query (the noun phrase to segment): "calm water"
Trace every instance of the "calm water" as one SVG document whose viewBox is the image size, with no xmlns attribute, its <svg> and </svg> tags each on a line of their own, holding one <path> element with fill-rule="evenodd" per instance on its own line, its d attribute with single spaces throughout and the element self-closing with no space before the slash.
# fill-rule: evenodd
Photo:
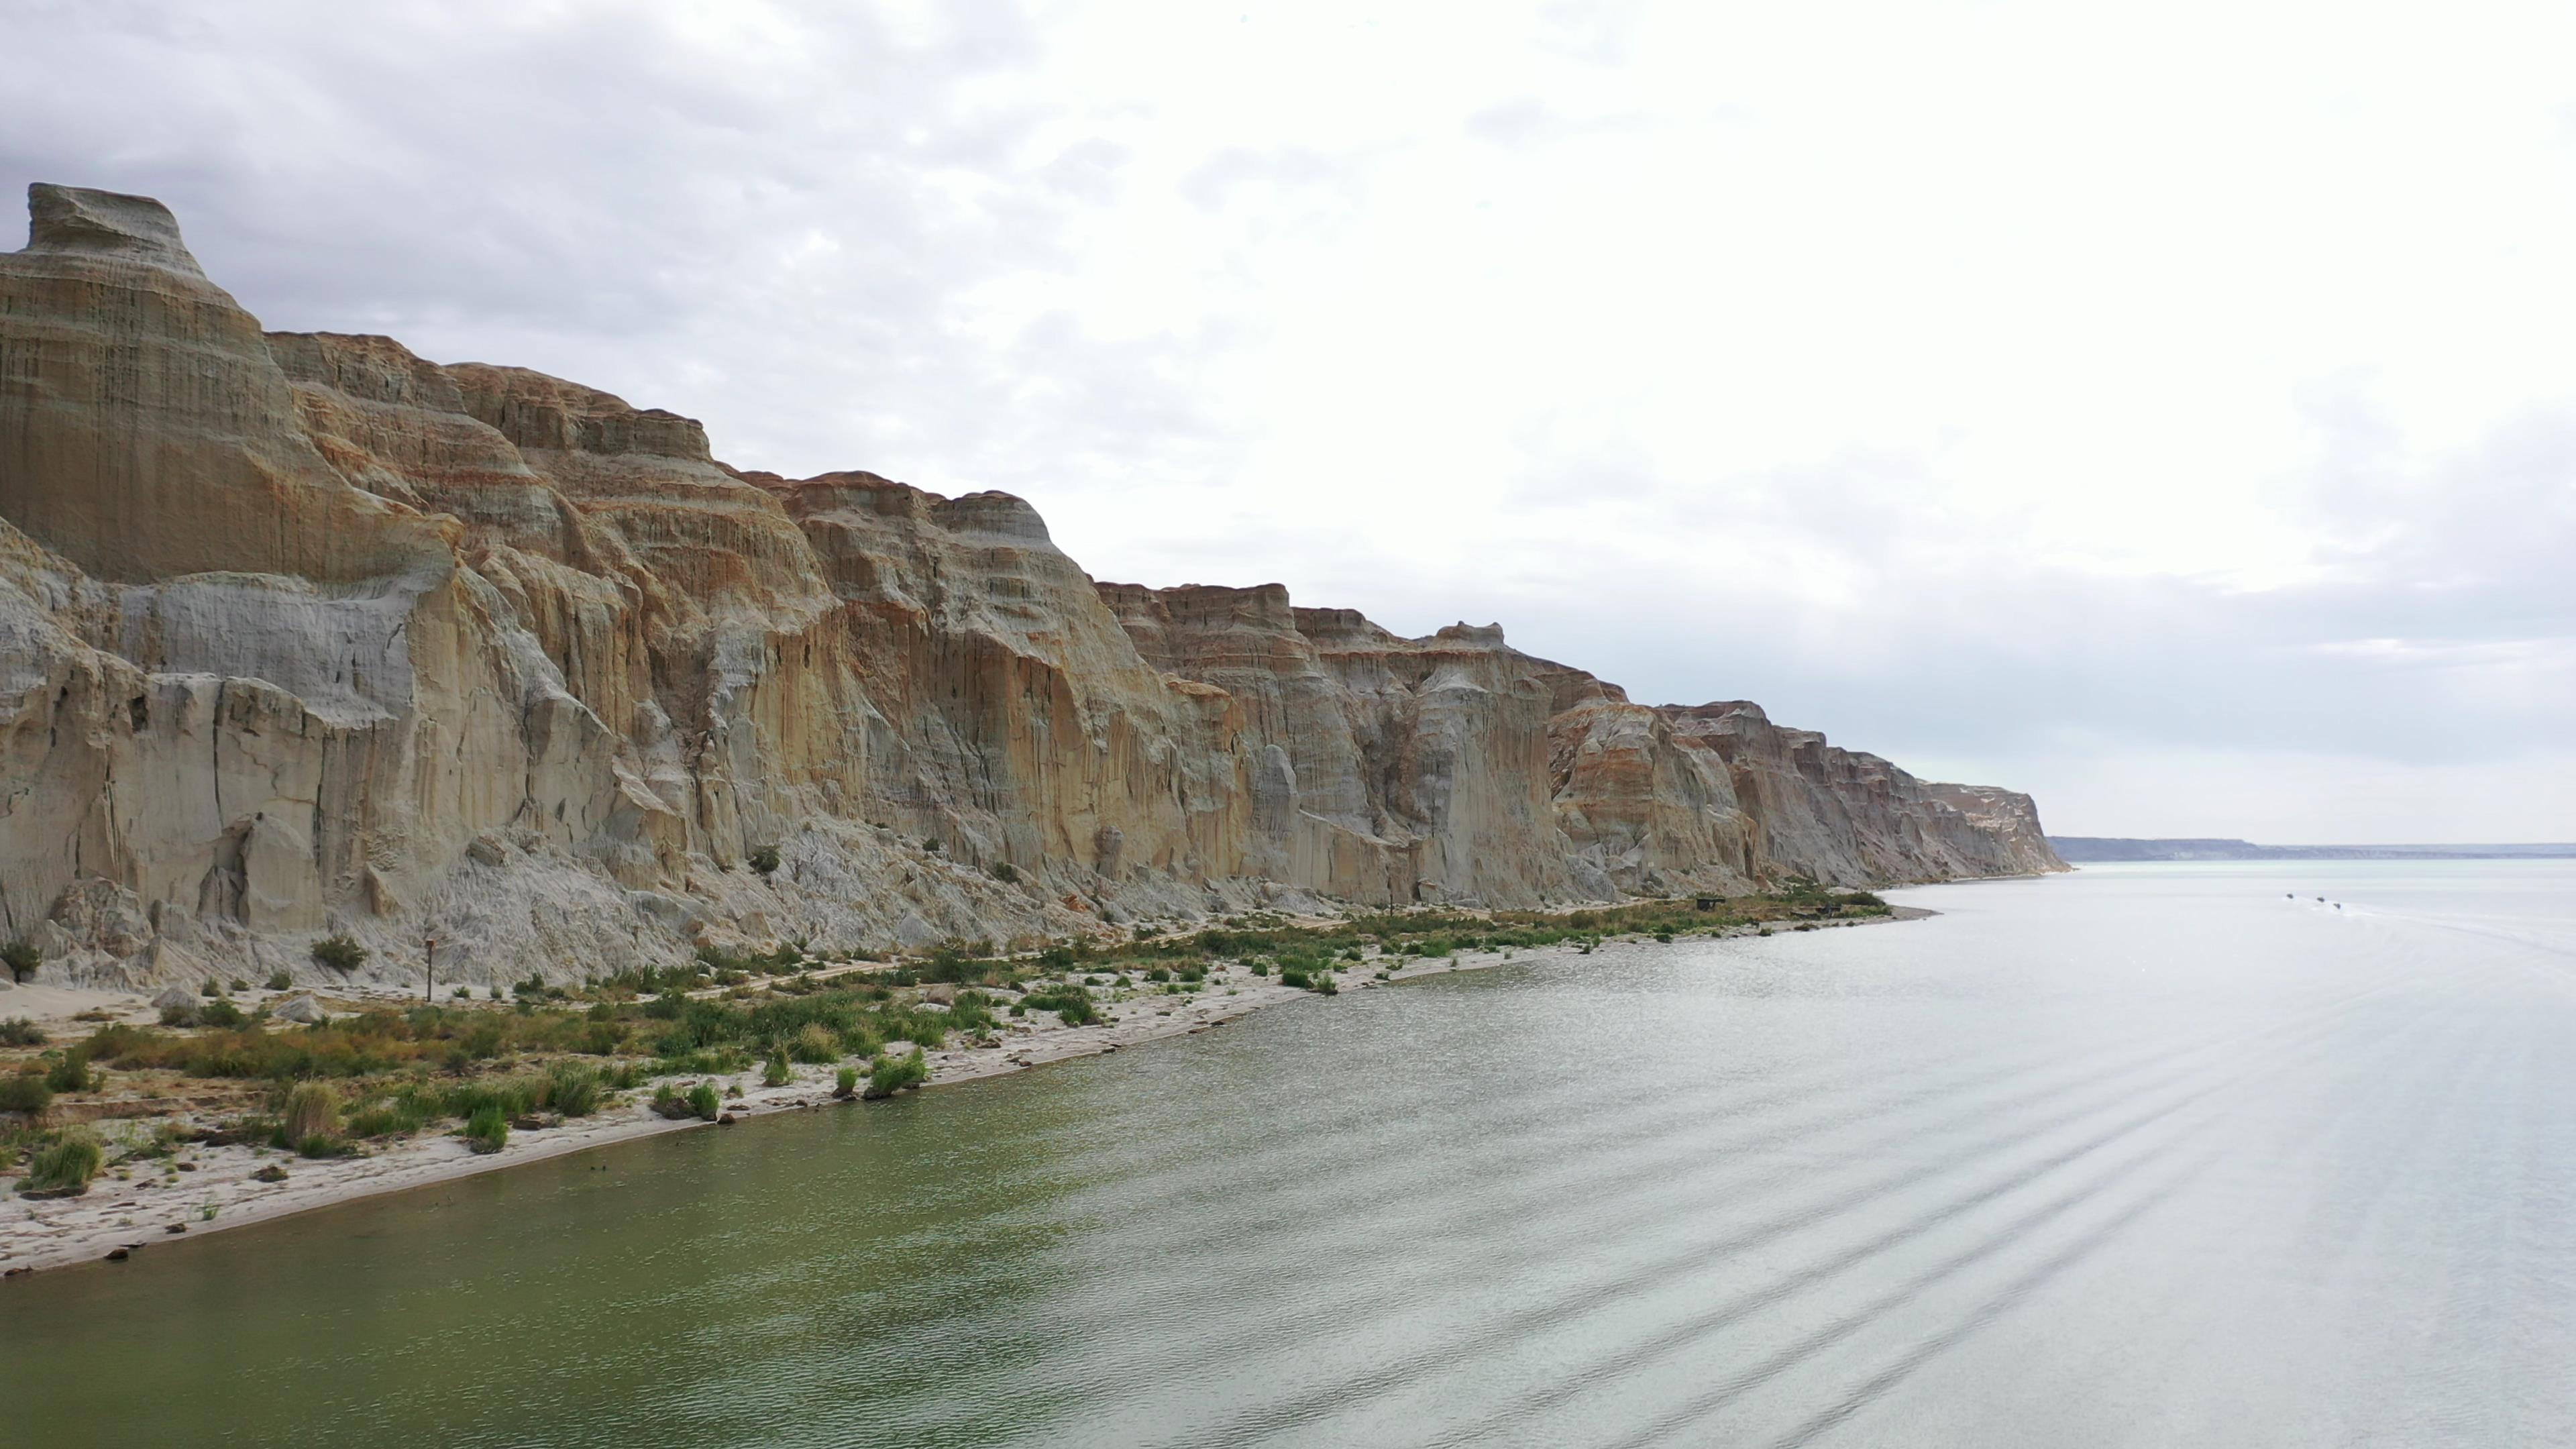
<svg viewBox="0 0 2576 1449">
<path fill-rule="evenodd" d="M 2576 865 L 2369 863 L 2100 867 L 2073 878 L 1915 890 L 1941 920 L 1750 941 L 1636 948 L 1303 1002 L 1201 1036 L 878 1107 L 833 1110 L 644 1142 L 0 1287 L 0 1419 L 16 1444 L 692 1445 L 2572 1444 L 2576 1423 Z"/>
</svg>

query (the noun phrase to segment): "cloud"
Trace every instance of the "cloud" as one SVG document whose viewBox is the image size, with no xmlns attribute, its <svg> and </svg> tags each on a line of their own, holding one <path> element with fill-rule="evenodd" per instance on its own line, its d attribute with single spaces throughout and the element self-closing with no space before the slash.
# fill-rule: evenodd
<svg viewBox="0 0 2576 1449">
<path fill-rule="evenodd" d="M 370 10 L 279 0 L 224 9 L 141 3 L 21 6 L 0 61 L 0 177 L 104 185 L 170 200 L 207 268 L 274 327 L 389 331 L 428 356 L 529 364 L 701 418 L 729 461 L 793 474 L 865 466 L 945 491 L 1016 490 L 1096 574 L 1160 583 L 1274 580 L 1414 633 L 1470 617 L 1657 700 L 1750 697 L 1846 743 L 2067 801 L 2085 828 L 2308 837 L 2560 834 L 2576 760 L 2576 594 L 2564 580 L 2576 506 L 2576 278 L 2568 15 L 2543 4 L 2477 3 L 2425 15 L 2319 5 L 2168 7 L 2153 22 L 2026 2 L 1947 11 L 1631 3 L 1176 7 L 1123 3 L 475 5 Z"/>
<path fill-rule="evenodd" d="M 1259 150 L 1243 147 L 1227 147 L 1197 164 L 1179 181 L 1179 193 L 1198 207 L 1212 211 L 1223 208 L 1251 187 L 1278 190 L 1333 186 L 1347 181 L 1351 168 L 1347 162 L 1309 148 L 1290 146 Z"/>
</svg>

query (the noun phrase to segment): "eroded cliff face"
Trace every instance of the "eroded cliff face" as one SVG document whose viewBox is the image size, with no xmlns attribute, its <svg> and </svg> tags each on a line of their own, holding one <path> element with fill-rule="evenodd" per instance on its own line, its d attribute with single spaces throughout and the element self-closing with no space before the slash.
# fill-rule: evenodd
<svg viewBox="0 0 2576 1449">
<path fill-rule="evenodd" d="M 1105 583 L 1100 591 L 1156 667 L 1218 686 L 1244 703 L 1246 742 L 1258 753 L 1255 867 L 1357 900 L 1509 902 L 1754 888 L 1801 876 L 1849 885 L 2063 870 L 2040 831 L 2030 798 L 1994 788 L 1924 783 L 1879 757 L 1836 749 L 1817 733 L 1778 728 L 1752 703 L 1646 707 L 1596 676 L 1510 649 L 1498 628 L 1454 625 L 1420 641 L 1393 636 L 1350 611 L 1293 608 L 1281 587 L 1152 589 Z"/>
<path fill-rule="evenodd" d="M 2058 868 L 2026 796 L 1917 781 L 1889 764 L 1771 724 L 1750 704 L 1648 709 L 1585 673 L 1517 653 L 1490 627 L 1403 640 L 1344 610 L 1293 608 L 1282 589 L 1095 587 L 1023 501 L 995 493 L 948 499 L 862 472 L 793 481 L 724 466 L 696 422 L 520 368 L 429 363 L 386 337 L 269 333 L 197 268 L 167 211 L 147 199 L 35 186 L 29 247 L 0 257 L 0 936 L 36 939 L 52 977 L 131 984 L 253 969 L 310 974 L 309 941 L 344 930 L 376 949 L 371 974 L 414 971 L 424 933 L 463 980 L 562 979 L 791 936 L 850 951 L 1076 931 L 1136 914 L 1192 914 L 1273 899 L 1526 904 L 1810 877 L 1860 883 Z M 784 866 L 765 881 L 742 865 L 753 846 L 776 845 Z"/>
</svg>

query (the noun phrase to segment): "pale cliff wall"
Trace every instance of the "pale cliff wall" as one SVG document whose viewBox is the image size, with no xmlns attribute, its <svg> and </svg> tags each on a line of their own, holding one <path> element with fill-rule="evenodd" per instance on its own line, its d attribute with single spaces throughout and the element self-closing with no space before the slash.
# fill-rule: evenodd
<svg viewBox="0 0 2576 1449">
<path fill-rule="evenodd" d="M 794 481 L 724 466 L 694 421 L 518 368 L 432 364 L 385 337 L 266 333 L 188 257 L 169 213 L 147 199 L 36 186 L 29 247 L 0 257 L 0 936 L 36 938 L 54 976 L 127 983 L 281 967 L 309 975 L 309 940 L 342 929 L 369 942 L 387 975 L 413 970 L 424 930 L 466 980 L 571 975 L 785 936 L 853 950 L 1066 931 L 1138 913 L 1190 913 L 1310 892 L 1368 902 L 1536 903 L 1810 876 L 1857 883 L 2057 868 L 2026 796 L 1923 782 L 1735 705 L 1649 710 L 1588 675 L 1511 651 L 1493 628 L 1402 640 L 1348 611 L 1293 608 L 1281 589 L 1095 587 L 1021 500 L 994 493 L 948 499 L 856 471 Z M 765 882 L 740 864 L 755 845 L 777 844 L 786 865 Z"/>
<path fill-rule="evenodd" d="M 1750 887 L 1798 876 L 1856 884 L 2060 870 L 2028 797 L 1992 788 L 1925 783 L 1878 757 L 1837 749 L 1816 733 L 1778 728 L 1752 703 L 1643 707 L 1595 676 L 1510 649 L 1499 628 L 1454 625 L 1420 641 L 1396 637 L 1349 611 L 1293 608 L 1281 587 L 1152 589 L 1105 583 L 1100 591 L 1156 667 L 1219 686 L 1244 702 L 1246 741 L 1271 761 L 1274 801 L 1258 812 L 1265 870 L 1345 896 L 1394 899 L 1508 901 Z M 1295 846 L 1328 830 L 1347 842 L 1343 858 L 1384 862 L 1381 875 L 1319 874 Z"/>
</svg>

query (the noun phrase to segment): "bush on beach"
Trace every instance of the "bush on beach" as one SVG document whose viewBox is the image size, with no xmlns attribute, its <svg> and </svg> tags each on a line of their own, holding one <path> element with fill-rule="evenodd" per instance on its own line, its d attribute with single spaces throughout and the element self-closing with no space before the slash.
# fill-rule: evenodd
<svg viewBox="0 0 2576 1449">
<path fill-rule="evenodd" d="M 299 1082 L 286 1090 L 278 1107 L 277 1145 L 293 1148 L 311 1157 L 329 1153 L 305 1150 L 308 1143 L 327 1146 L 336 1143 L 342 1128 L 340 1094 L 327 1083 L 318 1081 Z"/>
<path fill-rule="evenodd" d="M 31 1196 L 77 1196 L 84 1193 L 103 1166 L 104 1156 L 100 1143 L 85 1127 L 65 1131 L 53 1143 L 39 1148 L 32 1157 L 28 1172 L 18 1185 L 18 1193 Z"/>
<path fill-rule="evenodd" d="M 930 1074 L 922 1049 L 917 1046 L 904 1057 L 881 1057 L 870 1074 L 869 1084 L 861 1096 L 868 1100 L 883 1100 L 900 1091 L 919 1088 L 927 1082 Z"/>
<path fill-rule="evenodd" d="M 490 1103 L 476 1110 L 461 1133 L 470 1149 L 478 1154 L 496 1153 L 505 1146 L 509 1132 L 508 1118 L 498 1103 Z"/>
<path fill-rule="evenodd" d="M 90 1067 L 88 1056 L 76 1048 L 58 1057 L 47 1070 L 46 1085 L 57 1094 L 92 1091 L 99 1083 Z"/>
<path fill-rule="evenodd" d="M 597 1068 L 569 1061 L 558 1061 L 548 1068 L 545 1106 L 567 1118 L 588 1116 L 597 1110 L 602 1095 L 600 1074 Z"/>
<path fill-rule="evenodd" d="M 0 1112 L 18 1113 L 34 1117 L 42 1114 L 50 1107 L 54 1095 L 41 1070 L 31 1069 L 0 1076 Z"/>
</svg>

